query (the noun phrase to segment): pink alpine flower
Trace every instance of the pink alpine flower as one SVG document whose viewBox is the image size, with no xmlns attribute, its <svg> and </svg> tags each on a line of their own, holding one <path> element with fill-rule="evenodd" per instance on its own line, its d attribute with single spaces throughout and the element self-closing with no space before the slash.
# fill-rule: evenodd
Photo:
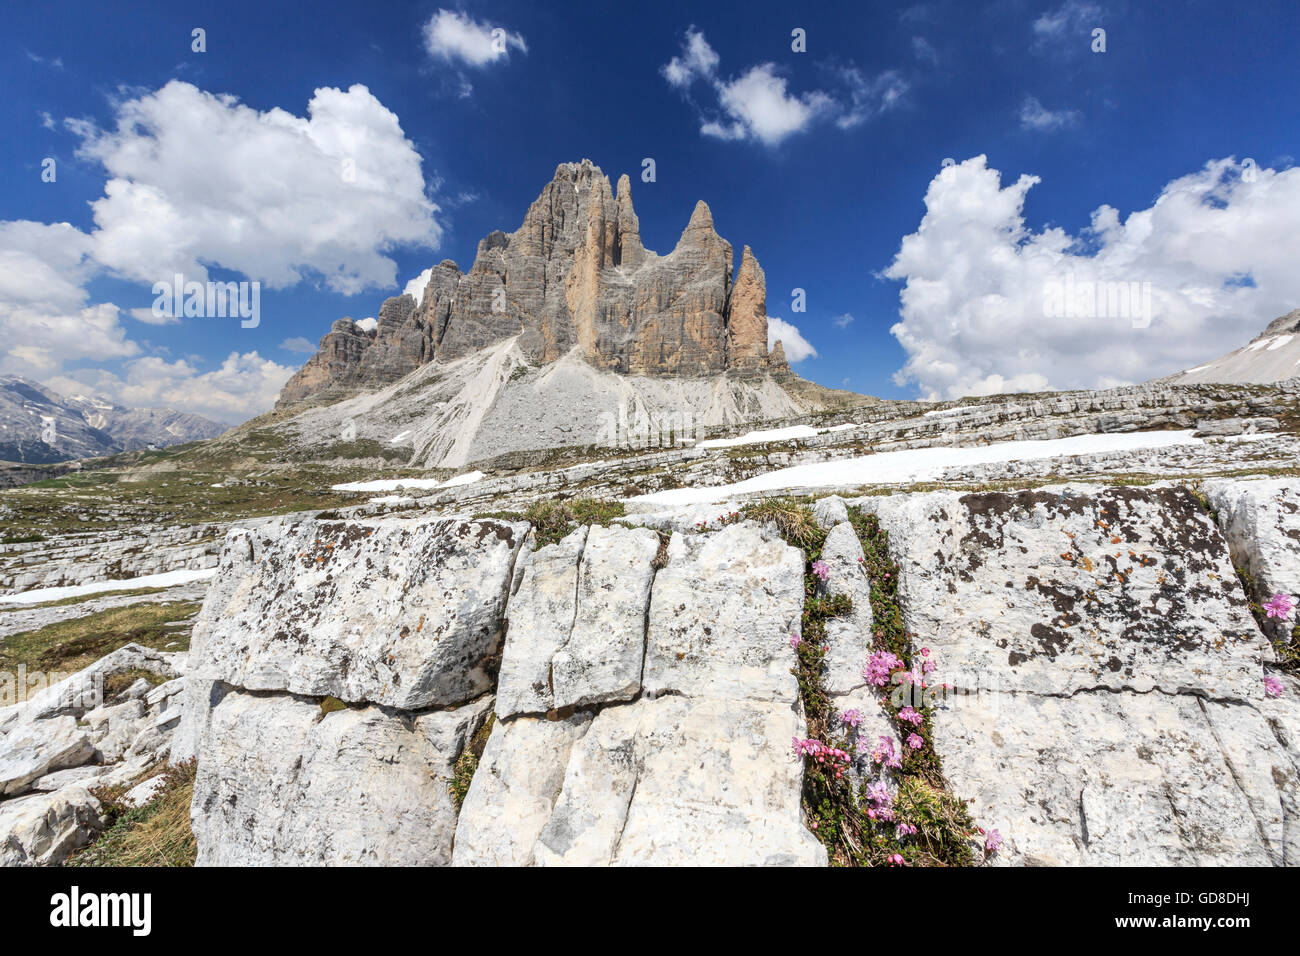
<svg viewBox="0 0 1300 956">
<path fill-rule="evenodd" d="M 829 761 L 837 779 L 842 777 L 851 760 L 848 753 L 840 749 L 831 747 L 813 738 L 802 740 L 796 737 L 792 739 L 792 747 L 795 752 L 796 756 L 810 756 L 822 765 Z"/>
<path fill-rule="evenodd" d="M 985 846 L 986 852 L 990 854 L 996 853 L 1002 845 L 1003 839 L 999 831 L 995 828 L 988 831 L 986 835 Z"/>
<path fill-rule="evenodd" d="M 1280 593 L 1276 593 L 1262 606 L 1268 618 L 1287 619 L 1294 607 L 1294 601 L 1290 595 Z"/>
<path fill-rule="evenodd" d="M 858 709 L 851 709 L 843 712 L 840 716 L 840 721 L 845 725 L 856 729 L 864 717 Z"/>
<path fill-rule="evenodd" d="M 888 809 L 892 807 L 893 797 L 884 781 L 879 781 L 868 786 L 866 792 L 866 799 L 872 803 L 876 809 Z"/>
<path fill-rule="evenodd" d="M 824 560 L 817 560 L 812 563 L 812 573 L 825 583 L 829 576 L 829 567 Z"/>
<path fill-rule="evenodd" d="M 897 755 L 893 738 L 881 735 L 877 746 L 873 751 L 871 756 L 875 763 L 894 769 L 902 768 L 901 758 Z"/>
<path fill-rule="evenodd" d="M 797 632 L 793 632 L 790 637 L 789 640 L 790 647 L 797 650 L 802 642 L 801 635 Z"/>
<path fill-rule="evenodd" d="M 923 738 L 919 735 L 915 733 L 911 733 L 906 740 L 907 746 L 914 750 L 918 750 L 922 748 L 924 743 Z"/>
<path fill-rule="evenodd" d="M 919 726 L 923 719 L 922 715 L 911 706 L 905 706 L 898 712 L 898 720 L 910 723 L 914 726 Z"/>
<path fill-rule="evenodd" d="M 896 826 L 896 838 L 901 839 L 905 836 L 917 834 L 917 829 L 915 825 L 901 823 Z"/>
<path fill-rule="evenodd" d="M 870 658 L 863 672 L 864 679 L 872 685 L 882 687 L 888 686 L 892 672 L 902 667 L 904 663 L 890 651 L 876 651 Z"/>
<path fill-rule="evenodd" d="M 905 865 L 905 861 L 901 854 L 892 854 L 887 858 L 890 865 L 893 866 L 900 866 Z"/>
<path fill-rule="evenodd" d="M 1271 698 L 1276 698 L 1282 695 L 1285 689 L 1283 682 L 1278 677 L 1266 676 L 1263 678 L 1266 695 Z"/>
</svg>

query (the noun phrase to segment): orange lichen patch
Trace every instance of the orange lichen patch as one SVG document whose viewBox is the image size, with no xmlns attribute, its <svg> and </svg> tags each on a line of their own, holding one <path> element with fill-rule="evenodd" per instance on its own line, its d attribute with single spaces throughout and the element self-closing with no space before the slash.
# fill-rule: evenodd
<svg viewBox="0 0 1300 956">
<path fill-rule="evenodd" d="M 1112 544 L 1119 544 L 1121 540 L 1119 536 L 1114 536 L 1110 539 Z"/>
</svg>

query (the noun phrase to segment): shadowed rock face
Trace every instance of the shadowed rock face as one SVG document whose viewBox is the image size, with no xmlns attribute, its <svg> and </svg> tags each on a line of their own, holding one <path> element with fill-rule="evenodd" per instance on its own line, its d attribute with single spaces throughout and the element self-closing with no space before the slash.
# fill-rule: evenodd
<svg viewBox="0 0 1300 956">
<path fill-rule="evenodd" d="M 279 404 L 283 407 L 311 396 L 342 395 L 388 385 L 430 361 L 450 362 L 515 335 L 527 359 L 539 365 L 554 362 L 577 346 L 582 356 L 595 367 L 627 374 L 706 376 L 731 370 L 747 376 L 763 375 L 768 367 L 764 274 L 747 246 L 733 287 L 732 246 L 717 234 L 709 207 L 700 201 L 672 253 L 662 256 L 643 248 L 627 175 L 620 177 L 615 191 L 599 168 L 587 160 L 559 166 L 514 233 L 492 232 L 480 242 L 473 267 L 465 274 L 450 260 L 434 266 L 420 303 L 405 295 L 388 299 L 380 310 L 378 330 L 366 333 L 349 320 L 340 320 L 323 339 L 319 350 L 285 386 Z"/>
</svg>

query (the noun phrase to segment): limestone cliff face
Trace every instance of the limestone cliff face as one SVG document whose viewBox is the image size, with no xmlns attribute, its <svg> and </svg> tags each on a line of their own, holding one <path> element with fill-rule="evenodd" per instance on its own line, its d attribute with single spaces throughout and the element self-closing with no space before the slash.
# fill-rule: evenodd
<svg viewBox="0 0 1300 956">
<path fill-rule="evenodd" d="M 727 353 L 729 366 L 743 373 L 759 373 L 768 366 L 766 298 L 764 273 L 751 251 L 749 246 L 745 246 L 732 298 L 728 324 Z"/>
<path fill-rule="evenodd" d="M 699 201 L 675 248 L 663 257 L 643 247 L 627 175 L 620 177 L 615 190 L 599 168 L 588 160 L 559 166 L 514 233 L 492 232 L 480 242 L 474 264 L 466 274 L 449 260 L 434 267 L 420 303 L 404 295 L 387 300 L 381 310 L 378 330 L 369 334 L 343 319 L 321 340 L 320 351 L 284 386 L 279 405 L 285 406 L 312 396 L 340 395 L 385 386 L 428 362 L 451 362 L 515 335 L 524 354 L 537 365 L 554 362 L 575 347 L 595 367 L 627 374 L 705 376 L 731 371 L 749 378 L 768 372 L 764 273 L 747 246 L 733 287 L 733 247 L 717 233 L 708 205 Z"/>
</svg>

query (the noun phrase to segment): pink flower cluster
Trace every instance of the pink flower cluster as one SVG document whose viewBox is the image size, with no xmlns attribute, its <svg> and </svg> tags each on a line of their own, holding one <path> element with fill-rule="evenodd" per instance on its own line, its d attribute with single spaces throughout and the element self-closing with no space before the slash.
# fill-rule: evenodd
<svg viewBox="0 0 1300 956">
<path fill-rule="evenodd" d="M 829 568 L 825 561 L 821 560 L 817 560 L 812 563 L 812 573 L 816 576 L 824 583 L 829 577 Z"/>
<path fill-rule="evenodd" d="M 864 680 L 875 686 L 882 687 L 888 686 L 893 672 L 903 668 L 903 662 L 890 651 L 878 651 L 873 653 L 863 671 Z"/>
<path fill-rule="evenodd" d="M 884 781 L 879 781 L 868 786 L 866 792 L 866 799 L 872 804 L 874 809 L 891 809 L 893 802 L 893 797 Z"/>
<path fill-rule="evenodd" d="M 898 720 L 909 723 L 915 726 L 919 726 L 923 720 L 922 715 L 911 706 L 904 706 L 898 713 Z"/>
<path fill-rule="evenodd" d="M 894 818 L 893 803 L 893 797 L 884 781 L 879 781 L 868 786 L 865 794 L 867 801 L 871 804 L 866 811 L 869 818 L 876 821 L 892 822 Z"/>
<path fill-rule="evenodd" d="M 875 763 L 879 764 L 892 769 L 898 769 L 902 766 L 901 759 L 896 752 L 893 737 L 882 735 L 878 739 L 879 741 L 871 756 Z"/>
<path fill-rule="evenodd" d="M 905 860 L 901 854 L 893 854 L 888 857 L 888 863 L 892 866 L 900 866 L 905 865 Z"/>
<path fill-rule="evenodd" d="M 924 743 L 923 739 L 919 734 L 911 733 L 907 738 L 906 743 L 909 748 L 916 750 L 922 749 Z"/>
<path fill-rule="evenodd" d="M 1276 698 L 1282 695 L 1286 687 L 1279 678 L 1271 676 L 1265 676 L 1263 680 L 1265 688 L 1266 695 L 1271 698 Z"/>
<path fill-rule="evenodd" d="M 813 738 L 801 740 L 795 736 L 792 740 L 792 746 L 796 756 L 808 756 L 823 764 L 829 762 L 837 779 L 842 778 L 844 771 L 848 768 L 851 758 L 848 753 L 840 749 L 831 747 Z"/>
<path fill-rule="evenodd" d="M 856 728 L 864 718 L 859 709 L 851 709 L 843 712 L 840 716 L 840 721 L 846 726 Z"/>
<path fill-rule="evenodd" d="M 905 836 L 914 835 L 918 832 L 915 825 L 903 823 L 897 825 L 895 832 L 897 837 L 900 841 Z"/>
</svg>

